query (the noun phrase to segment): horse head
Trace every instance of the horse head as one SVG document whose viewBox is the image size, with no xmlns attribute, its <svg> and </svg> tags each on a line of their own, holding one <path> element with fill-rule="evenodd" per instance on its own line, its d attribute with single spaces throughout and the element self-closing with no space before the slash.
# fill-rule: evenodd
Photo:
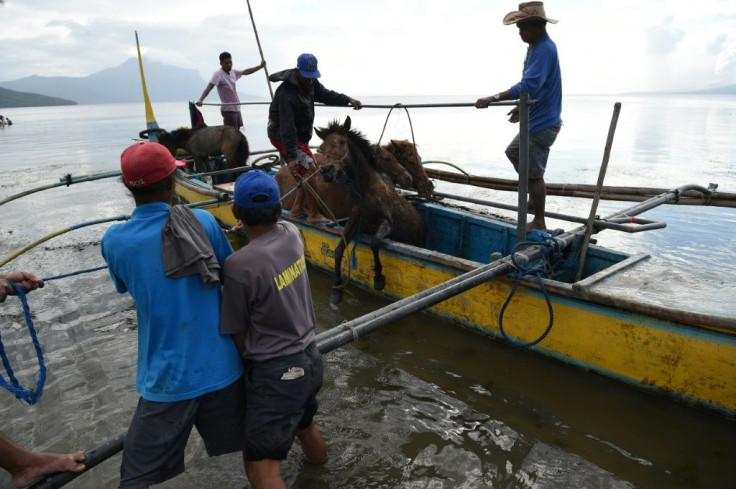
<svg viewBox="0 0 736 489">
<path fill-rule="evenodd" d="M 420 196 L 427 199 L 431 198 L 434 190 L 434 184 L 427 176 L 421 161 L 421 158 L 414 144 L 407 140 L 392 140 L 382 147 L 391 153 L 398 161 L 410 174 L 413 180 L 413 186 L 417 189 Z"/>
<path fill-rule="evenodd" d="M 413 181 L 411 174 L 405 169 L 392 153 L 376 144 L 372 146 L 375 155 L 379 170 L 389 178 L 391 184 L 399 185 L 401 188 L 408 189 L 412 187 Z"/>
<path fill-rule="evenodd" d="M 176 156 L 176 152 L 177 148 L 175 143 L 170 132 L 165 131 L 161 131 L 157 136 L 157 142 L 167 148 L 172 155 L 172 156 Z"/>
<path fill-rule="evenodd" d="M 368 174 L 365 170 L 378 171 L 376 158 L 370 144 L 364 136 L 357 130 L 351 130 L 351 120 L 348 115 L 343 125 L 337 119 L 329 123 L 327 127 L 314 129 L 316 133 L 323 141 L 319 148 L 322 155 L 322 162 L 320 170 L 325 181 L 330 182 L 338 181 L 359 184 L 359 181 L 366 178 Z"/>
<path fill-rule="evenodd" d="M 176 156 L 177 149 L 180 148 L 185 149 L 185 145 L 191 132 L 190 129 L 181 128 L 170 132 L 164 130 L 159 132 L 157 138 L 157 142 L 167 148 L 173 156 Z"/>
</svg>

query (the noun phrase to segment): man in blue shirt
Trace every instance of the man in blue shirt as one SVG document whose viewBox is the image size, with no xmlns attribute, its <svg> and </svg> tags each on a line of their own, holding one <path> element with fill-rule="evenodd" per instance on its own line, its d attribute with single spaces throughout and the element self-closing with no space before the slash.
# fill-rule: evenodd
<svg viewBox="0 0 736 489">
<path fill-rule="evenodd" d="M 133 195 L 136 205 L 129 222 L 109 227 L 102 240 L 101 250 L 116 289 L 121 293 L 129 292 L 135 301 L 138 326 L 138 352 L 136 390 L 141 396 L 125 440 L 121 470 L 121 488 L 140 488 L 163 482 L 184 471 L 184 452 L 192 427 L 196 425 L 210 457 L 243 450 L 245 399 L 242 377 L 243 366 L 233 338 L 219 334 L 220 270 L 233 249 L 212 215 L 197 208 L 193 212 L 180 206 L 169 207 L 174 189 L 174 172 L 184 162 L 177 162 L 163 145 L 151 142 L 139 142 L 127 148 L 121 155 L 123 182 Z"/>
<path fill-rule="evenodd" d="M 543 1 L 520 3 L 519 10 L 508 13 L 503 20 L 505 25 L 517 24 L 522 41 L 529 44 L 523 70 L 522 80 L 509 89 L 477 100 L 476 107 L 485 109 L 492 102 L 518 99 L 521 93 L 528 93 L 530 100 L 538 100 L 538 103 L 530 108 L 529 127 L 529 207 L 534 209 L 534 218 L 527 226 L 527 232 L 533 229 L 546 230 L 544 214 L 545 210 L 546 193 L 544 174 L 551 145 L 554 143 L 562 125 L 561 114 L 562 91 L 560 66 L 556 45 L 550 38 L 546 31 L 546 22 L 557 23 L 557 20 L 547 18 L 543 6 Z M 506 149 L 506 154 L 518 173 L 519 153 L 519 134 Z M 519 121 L 519 109 L 517 105 L 508 113 L 510 122 L 515 123 Z"/>
</svg>

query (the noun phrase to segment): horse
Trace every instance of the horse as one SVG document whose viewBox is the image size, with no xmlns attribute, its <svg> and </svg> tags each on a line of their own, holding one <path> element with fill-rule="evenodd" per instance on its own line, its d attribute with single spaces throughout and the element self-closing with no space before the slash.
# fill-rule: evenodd
<svg viewBox="0 0 736 489">
<path fill-rule="evenodd" d="M 234 168 L 244 166 L 250 154 L 248 141 L 240 130 L 232 126 L 221 125 L 223 126 L 200 126 L 193 129 L 182 128 L 169 132 L 163 131 L 158 134 L 158 142 L 163 145 L 175 156 L 178 148 L 184 149 L 194 157 L 195 171 L 207 173 L 209 156 L 215 156 L 224 155 L 229 167 Z"/>
<path fill-rule="evenodd" d="M 411 175 L 413 183 L 412 188 L 416 189 L 420 196 L 427 200 L 433 200 L 434 185 L 427 175 L 418 152 L 415 145 L 407 140 L 392 140 L 381 148 L 391 153 L 396 159 L 408 172 Z"/>
<path fill-rule="evenodd" d="M 339 220 L 347 217 L 351 209 L 350 196 L 351 190 L 347 187 L 334 183 L 325 182 L 319 173 L 310 178 L 307 183 L 320 198 L 325 215 L 332 219 Z M 413 180 L 409 171 L 395 158 L 391 152 L 377 145 L 371 145 L 375 155 L 379 170 L 391 185 L 397 185 L 406 189 L 412 188 Z M 288 194 L 298 183 L 285 166 L 282 166 L 275 176 L 282 195 Z M 284 208 L 291 209 L 294 203 L 295 194 L 291 193 L 283 199 L 282 204 Z M 321 153 L 314 153 L 315 164 L 321 165 L 322 157 Z"/>
<path fill-rule="evenodd" d="M 373 285 L 376 290 L 381 290 L 386 286 L 379 255 L 380 248 L 385 238 L 416 246 L 424 245 L 426 234 L 426 226 L 419 212 L 405 199 L 380 175 L 374 152 L 370 144 L 361 133 L 351 128 L 351 120 L 348 115 L 343 125 L 334 120 L 325 128 L 318 128 L 314 131 L 323 141 L 320 147 L 323 161 L 320 170 L 325 181 L 332 182 L 337 181 L 349 187 L 352 207 L 343 231 L 342 239 L 335 251 L 335 264 L 333 280 L 333 288 L 330 298 L 332 304 L 340 303 L 342 296 L 341 264 L 345 248 L 361 231 L 371 235 L 368 241 L 374 257 L 374 270 Z"/>
</svg>

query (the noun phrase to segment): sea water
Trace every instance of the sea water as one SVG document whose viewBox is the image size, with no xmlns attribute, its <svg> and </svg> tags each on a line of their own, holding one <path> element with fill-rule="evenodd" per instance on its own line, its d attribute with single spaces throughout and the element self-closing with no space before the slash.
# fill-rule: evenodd
<svg viewBox="0 0 736 489">
<path fill-rule="evenodd" d="M 736 454 L 736 423 L 671 402 L 452 327 L 427 315 L 416 315 L 325 356 L 326 371 L 318 422 L 328 442 L 331 457 L 323 467 L 308 466 L 295 446 L 283 467 L 288 486 L 301 488 L 350 487 L 481 487 L 526 488 L 735 487 L 736 475 L 730 465 Z M 49 375 L 41 402 L 31 408 L 0 391 L 0 428 L 25 447 L 46 451 L 90 450 L 126 430 L 137 399 L 134 386 L 136 350 L 135 309 L 130 297 L 116 293 L 105 271 L 50 282 L 28 298 L 44 351 Z M 697 96 L 589 96 L 565 98 L 562 131 L 552 150 L 546 180 L 555 183 L 596 184 L 614 103 L 623 102 L 605 181 L 607 185 L 671 188 L 690 183 L 718 183 L 720 191 L 736 193 L 736 98 Z M 0 199 L 31 188 L 55 182 L 68 173 L 74 176 L 119 169 L 119 153 L 145 128 L 142 104 L 3 109 L 15 125 L 0 129 Z M 318 108 L 316 126 L 350 115 L 353 125 L 371 140 L 414 139 L 424 160 L 452 162 L 470 174 L 515 179 L 515 173 L 502 152 L 518 128 L 506 122 L 506 108 L 464 108 L 400 110 Z M 727 305 L 736 281 L 735 237 L 736 208 L 662 206 L 642 216 L 667 223 L 666 229 L 632 235 L 606 231 L 596 236 L 600 244 L 625 251 L 651 253 L 651 265 L 669 277 L 700 275 L 704 295 L 719 299 L 712 313 L 734 315 Z M 38 192 L 0 207 L 0 259 L 46 235 L 74 224 L 128 214 L 134 205 L 116 177 Z M 108 224 L 85 227 L 51 239 L 12 261 L 0 271 L 28 270 L 45 277 L 102 265 L 98 242 Z M 196 433 L 187 448 L 187 473 L 163 487 L 243 487 L 246 483 L 239 455 L 208 459 Z M 34 384 L 38 368 L 18 300 L 10 297 L 0 308 L 0 335 L 21 382 Z M 337 310 L 329 307 L 330 276 L 312 271 L 310 275 L 320 331 L 385 305 L 382 299 L 353 289 Z M 267 105 L 244 106 L 245 132 L 253 150 L 270 148 L 265 131 Z M 90 488 L 118 487 L 119 454 L 68 486 Z M 186 103 L 154 105 L 159 124 L 169 130 L 189 124 Z M 515 205 L 517 195 L 438 182 L 439 190 Z M 548 211 L 587 217 L 591 201 L 549 196 Z M 368 104 L 473 102 L 474 98 L 362 99 Z M 629 204 L 601 201 L 598 214 L 607 215 Z M 686 299 L 692 293 L 675 280 L 666 284 L 674 294 Z M 205 120 L 212 126 L 220 121 L 217 107 L 204 107 Z M 8 476 L 2 472 L 0 487 L 10 487 Z M 700 309 L 709 310 L 709 300 L 697 300 Z M 551 220 L 550 225 L 570 228 L 570 224 Z"/>
</svg>

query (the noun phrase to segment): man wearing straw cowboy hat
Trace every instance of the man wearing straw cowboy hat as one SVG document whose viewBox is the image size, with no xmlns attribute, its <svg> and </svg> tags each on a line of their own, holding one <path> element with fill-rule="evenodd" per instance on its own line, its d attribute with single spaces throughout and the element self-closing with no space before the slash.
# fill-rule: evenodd
<svg viewBox="0 0 736 489">
<path fill-rule="evenodd" d="M 544 216 L 546 195 L 544 175 L 551 145 L 553 144 L 561 128 L 561 102 L 562 96 L 560 68 L 557 47 L 546 32 L 546 24 L 559 21 L 546 17 L 542 1 L 520 3 L 518 11 L 509 12 L 502 21 L 506 25 L 516 24 L 522 41 L 529 45 L 524 63 L 522 80 L 507 90 L 476 100 L 476 108 L 486 108 L 492 102 L 518 99 L 521 93 L 528 93 L 530 98 L 539 102 L 530 108 L 529 127 L 529 206 L 534 208 L 534 217 L 527 227 L 527 231 L 534 229 L 546 230 L 546 225 Z M 507 147 L 505 153 L 518 172 L 519 152 L 519 134 Z M 508 113 L 510 122 L 515 123 L 519 121 L 519 109 L 517 105 Z"/>
</svg>

